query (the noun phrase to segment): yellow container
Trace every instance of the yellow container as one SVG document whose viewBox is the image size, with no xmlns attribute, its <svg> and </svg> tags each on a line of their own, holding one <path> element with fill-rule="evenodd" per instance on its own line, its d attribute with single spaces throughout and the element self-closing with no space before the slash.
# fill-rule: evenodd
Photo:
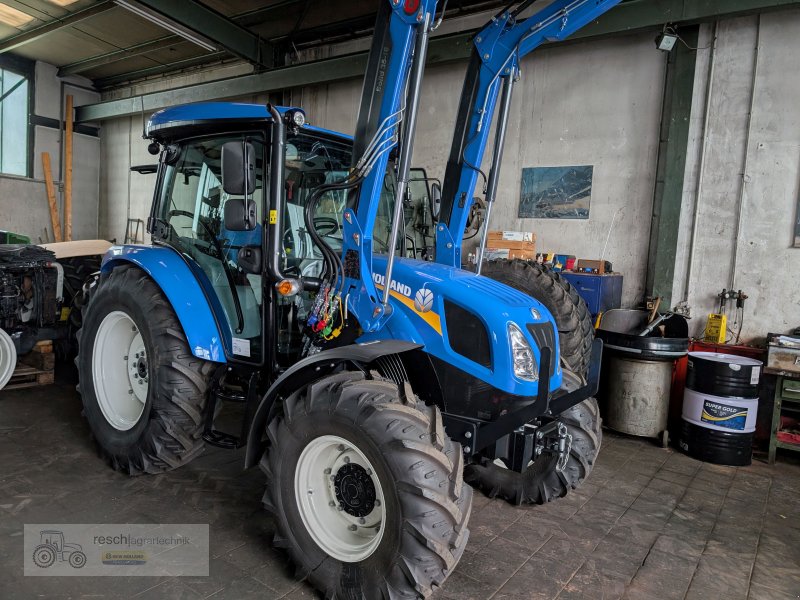
<svg viewBox="0 0 800 600">
<path fill-rule="evenodd" d="M 715 343 L 724 344 L 726 340 L 727 324 L 727 317 L 723 314 L 709 314 L 705 330 L 704 341 L 708 343 Z"/>
</svg>

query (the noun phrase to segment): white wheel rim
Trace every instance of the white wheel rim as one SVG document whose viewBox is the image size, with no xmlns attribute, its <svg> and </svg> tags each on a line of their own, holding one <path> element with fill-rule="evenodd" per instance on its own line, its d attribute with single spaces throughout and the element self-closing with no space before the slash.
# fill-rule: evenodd
<svg viewBox="0 0 800 600">
<path fill-rule="evenodd" d="M 380 482 L 371 463 L 362 452 L 349 441 L 338 436 L 326 435 L 314 439 L 305 447 L 300 456 L 295 470 L 295 495 L 300 515 L 308 533 L 319 547 L 330 556 L 340 561 L 350 563 L 364 560 L 374 552 L 381 541 L 385 527 L 385 500 Z M 374 493 L 374 501 L 370 502 L 370 487 Z"/>
<path fill-rule="evenodd" d="M 13 374 L 16 364 L 16 350 L 12 339 L 4 330 L 0 330 L 0 389 L 2 389 L 8 382 Z"/>
<path fill-rule="evenodd" d="M 149 387 L 149 374 L 145 349 L 140 331 L 130 316 L 121 311 L 113 311 L 107 315 L 100 324 L 94 342 L 92 360 L 92 371 L 95 394 L 101 411 L 108 423 L 118 430 L 128 430 L 135 426 L 143 414 Z"/>
</svg>

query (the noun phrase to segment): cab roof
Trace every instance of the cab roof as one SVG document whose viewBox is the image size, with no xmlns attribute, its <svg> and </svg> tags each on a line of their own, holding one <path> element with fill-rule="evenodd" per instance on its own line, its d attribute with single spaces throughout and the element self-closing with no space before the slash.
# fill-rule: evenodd
<svg viewBox="0 0 800 600">
<path fill-rule="evenodd" d="M 192 126 L 219 126 L 228 123 L 240 125 L 256 125 L 266 121 L 271 123 L 272 119 L 270 112 L 265 104 L 256 104 L 225 102 L 206 102 L 180 105 L 160 110 L 153 114 L 147 122 L 146 131 L 148 137 L 161 140 L 171 137 L 170 133 L 185 135 Z M 302 129 L 333 136 L 352 141 L 352 136 L 307 124 Z M 277 106 L 277 110 L 282 114 L 295 110 L 305 113 L 302 109 L 295 107 L 287 107 Z"/>
</svg>

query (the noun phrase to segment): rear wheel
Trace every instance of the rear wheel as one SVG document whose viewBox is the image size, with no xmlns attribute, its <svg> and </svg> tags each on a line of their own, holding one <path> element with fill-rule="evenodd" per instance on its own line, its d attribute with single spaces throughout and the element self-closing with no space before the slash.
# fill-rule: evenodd
<svg viewBox="0 0 800 600">
<path fill-rule="evenodd" d="M 85 415 L 101 452 L 113 468 L 133 475 L 166 471 L 184 465 L 202 452 L 204 444 L 201 436 L 208 389 L 213 364 L 193 356 L 177 317 L 158 286 L 143 271 L 133 266 L 121 266 L 102 276 L 94 288 L 84 311 L 83 326 L 78 332 L 79 354 L 76 360 Z"/>
<path fill-rule="evenodd" d="M 590 398 L 558 415 L 557 419 L 565 425 L 572 439 L 571 448 L 566 465 L 559 471 L 557 456 L 544 453 L 535 458 L 521 474 L 487 458 L 481 458 L 466 468 L 465 479 L 491 497 L 500 497 L 516 504 L 542 504 L 563 496 L 579 486 L 590 473 L 602 442 L 601 420 L 596 399 Z M 594 334 L 590 315 L 586 304 L 573 287 L 557 273 L 541 265 L 520 260 L 507 261 L 489 261 L 483 265 L 482 274 L 523 292 L 542 303 L 554 317 L 558 329 L 562 368 L 585 380 L 589 365 Z"/>
<path fill-rule="evenodd" d="M 288 550 L 301 577 L 305 577 L 328 598 L 426 598 L 452 571 L 466 547 L 473 490 L 462 482 L 462 447 L 447 438 L 437 407 L 427 407 L 406 388 L 401 390 L 394 382 L 366 379 L 363 374 L 346 372 L 323 379 L 285 399 L 282 413 L 268 427 L 270 446 L 260 464 L 268 479 L 263 505 L 275 515 L 278 531 L 274 544 Z"/>
</svg>

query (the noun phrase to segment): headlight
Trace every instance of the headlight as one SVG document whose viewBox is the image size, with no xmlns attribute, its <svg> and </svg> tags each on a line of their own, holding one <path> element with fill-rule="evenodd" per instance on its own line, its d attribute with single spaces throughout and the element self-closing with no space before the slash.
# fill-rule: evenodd
<svg viewBox="0 0 800 600">
<path fill-rule="evenodd" d="M 517 325 L 513 323 L 508 323 L 508 332 L 511 349 L 513 368 L 515 376 L 520 379 L 527 381 L 538 381 L 538 370 L 534 354 L 532 349 L 522 332 Z"/>
<path fill-rule="evenodd" d="M 291 119 L 294 124 L 299 127 L 303 127 L 306 121 L 305 116 L 301 111 L 297 110 L 298 111 L 292 111 L 291 115 Z"/>
</svg>

